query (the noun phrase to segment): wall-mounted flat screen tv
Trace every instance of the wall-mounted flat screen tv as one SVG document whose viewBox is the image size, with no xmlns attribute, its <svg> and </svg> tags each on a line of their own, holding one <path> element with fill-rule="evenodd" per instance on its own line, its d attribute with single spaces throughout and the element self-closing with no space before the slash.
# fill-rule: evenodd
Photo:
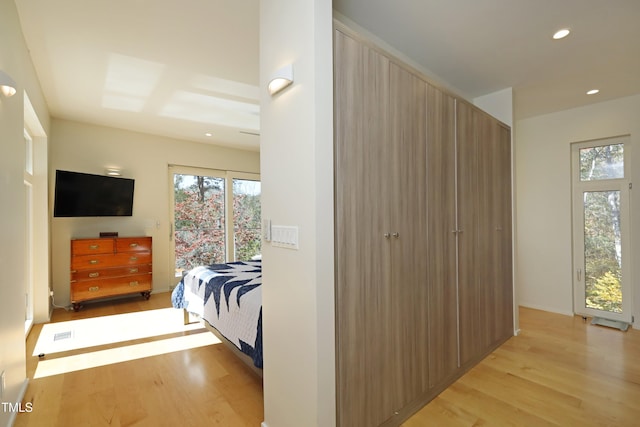
<svg viewBox="0 0 640 427">
<path fill-rule="evenodd" d="M 68 171 L 56 170 L 54 209 L 54 217 L 93 217 L 132 216 L 133 207 L 134 179 L 98 175 Z"/>
</svg>

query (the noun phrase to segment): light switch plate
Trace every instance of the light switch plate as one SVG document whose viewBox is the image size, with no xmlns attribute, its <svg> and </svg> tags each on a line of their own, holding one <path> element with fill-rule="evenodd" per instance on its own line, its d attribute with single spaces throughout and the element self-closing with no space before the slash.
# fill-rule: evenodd
<svg viewBox="0 0 640 427">
<path fill-rule="evenodd" d="M 263 239 L 268 242 L 271 241 L 271 220 L 267 219 L 263 219 L 262 222 L 262 231 Z"/>
<path fill-rule="evenodd" d="M 286 226 L 274 225 L 271 229 L 271 242 L 273 246 L 299 250 L 298 231 L 298 226 Z"/>
</svg>

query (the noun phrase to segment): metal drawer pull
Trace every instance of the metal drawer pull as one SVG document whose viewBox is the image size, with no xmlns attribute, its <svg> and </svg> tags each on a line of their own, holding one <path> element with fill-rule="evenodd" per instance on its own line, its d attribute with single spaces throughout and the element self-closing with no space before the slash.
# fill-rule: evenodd
<svg viewBox="0 0 640 427">
<path fill-rule="evenodd" d="M 90 260 L 89 263 L 90 264 L 94 265 L 99 263 L 99 261 L 97 260 Z"/>
<path fill-rule="evenodd" d="M 137 268 L 131 268 L 130 270 L 129 268 L 129 273 L 136 273 L 140 270 Z"/>
<path fill-rule="evenodd" d="M 90 244 L 89 249 L 98 249 L 99 247 L 99 245 L 95 244 L 91 245 Z"/>
<path fill-rule="evenodd" d="M 99 290 L 99 287 L 97 286 L 92 286 L 94 287 L 89 287 L 88 291 L 89 290 L 91 292 L 95 292 Z"/>
<path fill-rule="evenodd" d="M 132 248 L 134 248 L 138 246 L 138 243 L 131 243 L 129 246 Z"/>
<path fill-rule="evenodd" d="M 129 258 L 131 259 L 129 260 L 133 261 L 137 261 L 138 259 L 137 257 L 133 256 Z"/>
<path fill-rule="evenodd" d="M 88 277 L 89 276 L 91 278 L 99 277 L 100 273 L 98 272 L 92 272 L 94 273 L 89 273 Z"/>
<path fill-rule="evenodd" d="M 129 283 L 129 286 L 138 286 L 139 282 L 137 281 L 133 281 Z"/>
</svg>

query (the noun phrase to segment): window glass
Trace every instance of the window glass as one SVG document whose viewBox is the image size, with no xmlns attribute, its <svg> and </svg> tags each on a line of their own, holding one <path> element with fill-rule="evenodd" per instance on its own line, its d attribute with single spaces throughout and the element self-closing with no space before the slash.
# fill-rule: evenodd
<svg viewBox="0 0 640 427">
<path fill-rule="evenodd" d="M 233 210 L 234 232 L 234 246 L 235 260 L 240 261 L 244 261 L 259 258 L 261 251 L 261 206 L 260 202 L 261 186 L 260 181 L 241 179 L 233 179 Z"/>
<path fill-rule="evenodd" d="M 624 178 L 623 144 L 615 144 L 602 146 L 585 148 L 579 150 L 580 166 L 580 181 L 588 181 Z"/>
</svg>

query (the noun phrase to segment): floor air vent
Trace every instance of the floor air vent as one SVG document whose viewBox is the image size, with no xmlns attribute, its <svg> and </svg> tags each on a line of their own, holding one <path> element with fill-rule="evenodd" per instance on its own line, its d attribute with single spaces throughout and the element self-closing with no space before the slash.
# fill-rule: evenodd
<svg viewBox="0 0 640 427">
<path fill-rule="evenodd" d="M 54 334 L 54 341 L 60 341 L 58 340 L 68 339 L 72 337 L 72 331 L 64 331 L 66 332 L 62 332 Z"/>
<path fill-rule="evenodd" d="M 625 322 L 617 321 L 595 317 L 593 317 L 591 324 L 594 325 L 605 326 L 607 327 L 620 329 L 621 331 L 626 332 L 629 326 L 629 324 Z"/>
</svg>

